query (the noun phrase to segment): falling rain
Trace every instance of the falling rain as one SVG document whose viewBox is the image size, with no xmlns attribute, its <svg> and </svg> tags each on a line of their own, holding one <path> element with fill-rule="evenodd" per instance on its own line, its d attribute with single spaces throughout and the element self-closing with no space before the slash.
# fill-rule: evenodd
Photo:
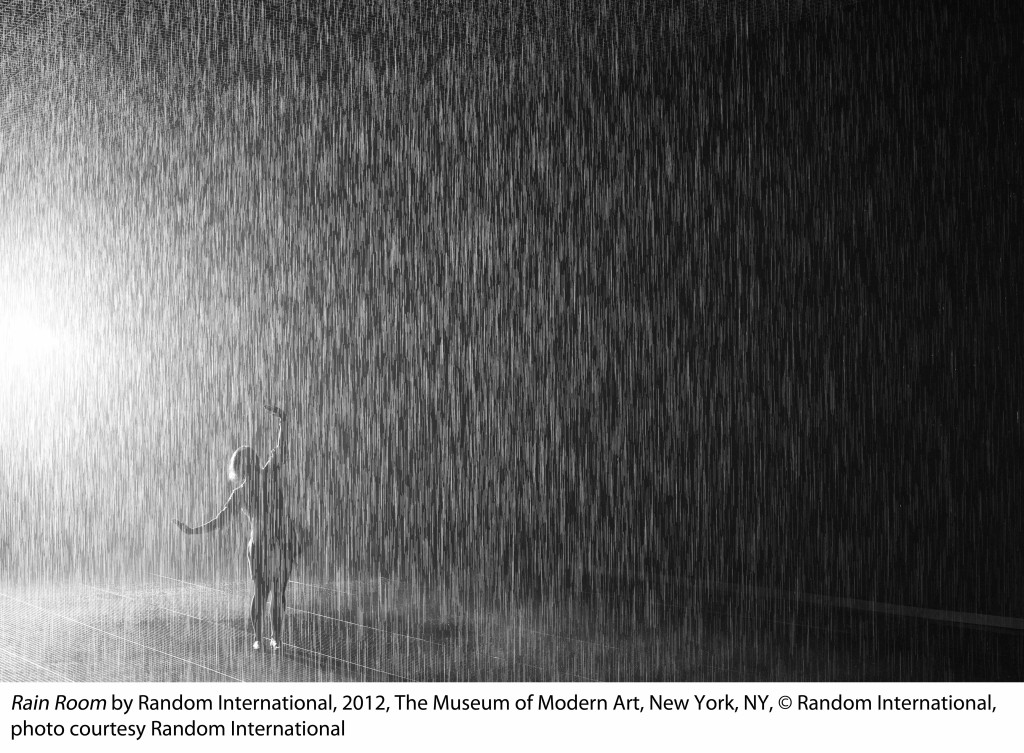
<svg viewBox="0 0 1024 753">
<path fill-rule="evenodd" d="M 86 2 L 12 1 L 0 6 L 0 630 L 0 679 L 11 681 L 449 681 L 1022 680 L 1024 549 L 1021 302 L 1022 107 L 1018 39 L 1002 3 L 751 0 L 747 2 L 455 2 L 222 0 Z"/>
</svg>

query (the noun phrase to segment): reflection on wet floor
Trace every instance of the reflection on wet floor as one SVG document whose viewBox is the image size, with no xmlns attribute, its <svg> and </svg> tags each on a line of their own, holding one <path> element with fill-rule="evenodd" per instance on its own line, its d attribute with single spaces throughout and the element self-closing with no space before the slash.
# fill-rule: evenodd
<svg viewBox="0 0 1024 753">
<path fill-rule="evenodd" d="M 635 583 L 602 583 L 561 593 L 537 589 L 533 592 L 417 584 L 381 578 L 343 578 L 317 583 L 295 580 L 289 587 L 284 646 L 277 652 L 253 652 L 247 619 L 249 586 L 245 581 L 196 581 L 151 573 L 143 582 L 0 587 L 0 626 L 9 640 L 0 653 L 0 681 L 134 681 L 552 681 L 1021 680 L 1024 653 L 1020 630 L 988 630 L 769 599 L 758 600 L 715 589 L 668 590 Z"/>
</svg>

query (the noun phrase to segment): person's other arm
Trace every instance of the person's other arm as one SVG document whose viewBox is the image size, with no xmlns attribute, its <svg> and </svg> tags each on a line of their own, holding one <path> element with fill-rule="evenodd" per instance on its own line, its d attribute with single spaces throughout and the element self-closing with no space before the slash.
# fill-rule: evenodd
<svg viewBox="0 0 1024 753">
<path fill-rule="evenodd" d="M 279 433 L 277 443 L 272 451 L 268 464 L 272 462 L 277 465 L 282 465 L 286 458 L 287 443 L 286 418 L 285 411 L 275 406 L 265 404 L 264 408 L 278 418 L 279 422 Z"/>
<path fill-rule="evenodd" d="M 240 506 L 242 495 L 237 488 L 230 496 L 226 504 L 215 517 L 196 527 L 191 527 L 178 520 L 174 521 L 177 526 L 183 533 L 190 534 L 204 534 L 218 530 L 236 513 Z"/>
</svg>

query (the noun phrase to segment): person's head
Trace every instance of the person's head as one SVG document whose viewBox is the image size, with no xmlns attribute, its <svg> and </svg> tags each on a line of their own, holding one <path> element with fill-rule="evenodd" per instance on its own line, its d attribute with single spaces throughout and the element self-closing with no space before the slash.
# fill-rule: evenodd
<svg viewBox="0 0 1024 753">
<path fill-rule="evenodd" d="M 248 446 L 244 446 L 237 449 L 233 454 L 230 460 L 228 474 L 229 478 L 233 483 L 240 484 L 255 476 L 260 468 L 260 460 L 258 455 L 252 447 Z"/>
</svg>

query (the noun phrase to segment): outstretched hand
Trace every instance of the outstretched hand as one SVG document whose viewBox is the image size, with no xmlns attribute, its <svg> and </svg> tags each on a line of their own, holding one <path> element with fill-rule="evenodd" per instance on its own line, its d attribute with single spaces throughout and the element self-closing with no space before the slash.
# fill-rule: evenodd
<svg viewBox="0 0 1024 753">
<path fill-rule="evenodd" d="M 179 520 L 175 519 L 174 522 L 175 524 L 182 532 L 187 534 L 192 532 L 192 528 L 183 523 Z"/>
<path fill-rule="evenodd" d="M 269 404 L 264 404 L 265 410 L 280 418 L 284 418 L 285 413 L 284 410 L 276 406 Z"/>
</svg>

